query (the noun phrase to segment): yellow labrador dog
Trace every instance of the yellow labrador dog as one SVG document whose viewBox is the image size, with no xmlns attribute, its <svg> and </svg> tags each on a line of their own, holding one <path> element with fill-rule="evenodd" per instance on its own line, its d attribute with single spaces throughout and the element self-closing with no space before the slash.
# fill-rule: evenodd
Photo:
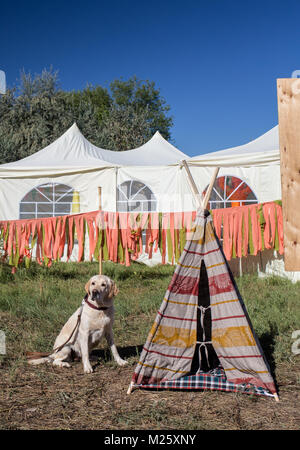
<svg viewBox="0 0 300 450">
<path fill-rule="evenodd" d="M 83 365 L 84 373 L 91 373 L 93 370 L 89 359 L 89 355 L 92 349 L 98 346 L 101 339 L 105 336 L 114 358 L 118 365 L 122 366 L 128 363 L 120 357 L 114 342 L 113 332 L 114 310 L 113 301 L 118 292 L 116 285 L 109 277 L 102 275 L 96 275 L 89 280 L 85 287 L 87 293 L 81 305 L 68 320 L 57 337 L 55 341 L 52 353 L 45 357 L 37 359 L 32 359 L 27 362 L 34 365 L 46 362 L 52 362 L 54 366 L 65 367 L 71 367 L 67 361 L 73 356 L 81 358 Z"/>
</svg>

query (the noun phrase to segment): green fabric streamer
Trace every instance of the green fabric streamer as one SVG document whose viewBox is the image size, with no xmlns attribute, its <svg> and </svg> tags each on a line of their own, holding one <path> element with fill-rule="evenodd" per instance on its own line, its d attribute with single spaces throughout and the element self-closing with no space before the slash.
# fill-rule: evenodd
<svg viewBox="0 0 300 450">
<path fill-rule="evenodd" d="M 186 242 L 186 228 L 184 227 L 179 230 L 179 232 L 180 238 L 179 236 L 180 242 L 180 254 L 182 253 Z"/>
<path fill-rule="evenodd" d="M 175 242 L 175 262 L 177 263 L 180 257 L 181 251 L 180 253 L 180 248 L 179 243 L 180 235 L 179 230 L 175 229 L 174 228 Z"/>
<path fill-rule="evenodd" d="M 253 237 L 252 232 L 252 223 L 251 219 L 250 208 L 248 211 L 248 215 L 249 233 L 249 238 L 248 242 L 249 248 L 249 252 L 252 256 L 254 253 Z"/>
<path fill-rule="evenodd" d="M 93 258 L 95 261 L 99 261 L 100 245 L 100 244 L 102 241 L 102 230 L 98 229 L 98 232 L 97 241 L 95 245 L 95 249 L 94 251 Z"/>
<path fill-rule="evenodd" d="M 119 228 L 118 235 L 118 253 L 117 257 L 119 262 L 124 263 L 125 261 L 125 250 L 123 246 L 122 241 L 121 231 Z M 119 226 L 119 223 L 118 224 Z"/>
<path fill-rule="evenodd" d="M 235 246 L 234 241 L 232 241 L 232 258 L 236 258 L 237 256 Z"/>
<path fill-rule="evenodd" d="M 173 250 L 173 245 L 172 240 L 171 233 L 170 229 L 168 229 L 166 235 L 167 233 L 167 243 L 168 257 L 168 261 L 171 262 L 172 262 Z"/>
<path fill-rule="evenodd" d="M 109 259 L 109 255 L 107 241 L 107 230 L 102 230 L 103 234 L 102 239 L 102 256 L 103 260 L 107 261 Z"/>
<path fill-rule="evenodd" d="M 43 224 L 41 224 L 42 238 L 42 258 L 45 265 L 48 266 L 49 259 L 47 258 L 49 257 L 46 257 L 44 249 L 45 239 L 45 230 Z"/>
<path fill-rule="evenodd" d="M 159 222 L 159 229 L 158 246 L 159 248 L 162 255 L 162 239 L 163 241 L 162 236 L 162 213 L 160 212 L 158 216 Z"/>
<path fill-rule="evenodd" d="M 258 212 L 260 227 L 261 238 L 262 244 L 262 251 L 263 251 L 265 247 L 264 240 L 264 230 L 266 225 L 266 221 L 263 212 L 263 204 L 259 204 L 257 212 Z"/>
<path fill-rule="evenodd" d="M 19 251 L 18 238 L 17 227 L 15 233 L 16 250 L 14 257 L 14 261 L 13 265 L 17 268 L 19 263 L 20 255 Z"/>
<path fill-rule="evenodd" d="M 244 213 L 242 216 L 242 256 L 246 256 L 246 251 L 245 253 L 244 244 L 243 246 L 244 242 L 245 232 L 244 217 Z"/>
<path fill-rule="evenodd" d="M 279 251 L 279 243 L 278 226 L 278 222 L 277 211 L 275 208 L 275 232 L 274 245 L 274 249 L 277 251 Z"/>
</svg>

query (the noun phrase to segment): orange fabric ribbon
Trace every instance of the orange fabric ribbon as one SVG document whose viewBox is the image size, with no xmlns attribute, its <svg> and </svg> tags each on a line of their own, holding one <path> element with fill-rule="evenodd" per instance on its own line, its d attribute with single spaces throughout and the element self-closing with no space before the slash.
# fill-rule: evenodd
<svg viewBox="0 0 300 450">
<path fill-rule="evenodd" d="M 105 257 L 114 262 L 119 262 L 128 266 L 141 255 L 143 248 L 142 234 L 144 230 L 146 239 L 144 249 L 150 259 L 160 247 L 163 265 L 167 262 L 176 262 L 181 251 L 186 232 L 190 231 L 196 215 L 196 211 L 175 213 L 129 213 L 96 211 L 87 213 L 58 217 L 9 221 L 0 221 L 0 236 L 3 241 L 4 256 L 9 258 L 9 263 L 16 267 L 24 258 L 31 259 L 34 242 L 36 260 L 40 264 L 44 263 L 51 265 L 52 261 L 62 259 L 67 245 L 66 257 L 69 261 L 75 245 L 74 236 L 77 240 L 78 252 L 78 261 L 82 261 L 84 257 L 85 237 L 87 233 L 89 244 L 89 260 L 95 258 L 96 247 L 99 239 L 99 229 L 104 234 L 100 246 L 106 246 Z M 223 250 L 228 260 L 236 256 L 241 257 L 250 254 L 255 255 L 264 249 L 276 248 L 282 255 L 284 251 L 283 238 L 283 222 L 281 206 L 275 202 L 269 202 L 263 204 L 213 210 L 212 214 L 216 234 L 223 244 Z"/>
</svg>

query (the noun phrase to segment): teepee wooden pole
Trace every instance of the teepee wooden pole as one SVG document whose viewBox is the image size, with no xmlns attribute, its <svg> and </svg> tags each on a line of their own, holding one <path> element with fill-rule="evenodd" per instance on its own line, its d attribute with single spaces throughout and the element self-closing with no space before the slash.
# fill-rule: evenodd
<svg viewBox="0 0 300 450">
<path fill-rule="evenodd" d="M 134 384 L 132 381 L 129 386 L 127 391 L 127 395 L 130 395 L 133 389 Z"/>
<path fill-rule="evenodd" d="M 186 161 L 187 160 L 181 160 L 182 164 L 185 168 L 188 176 L 189 181 L 197 203 L 198 207 L 201 207 L 201 196 L 199 192 L 193 177 L 191 173 L 190 169 Z"/>
<path fill-rule="evenodd" d="M 216 179 L 219 172 L 219 167 L 216 167 L 213 173 L 209 186 L 207 190 L 204 198 L 202 202 L 202 205 L 203 209 L 206 209 L 209 201 L 214 184 Z"/>
<path fill-rule="evenodd" d="M 103 271 L 103 261 L 102 246 L 100 241 L 99 254 L 99 275 L 102 275 Z M 102 188 L 100 187 L 98 187 L 99 205 L 99 211 L 101 211 L 102 207 L 101 198 L 102 192 Z"/>
<path fill-rule="evenodd" d="M 195 196 L 198 206 L 203 207 L 201 208 L 206 209 L 215 181 L 219 172 L 220 167 L 216 167 L 214 171 L 208 188 L 206 193 L 204 197 L 201 202 L 201 196 L 199 192 L 186 160 L 182 160 L 182 164 L 185 168 L 190 182 L 191 187 Z"/>
</svg>

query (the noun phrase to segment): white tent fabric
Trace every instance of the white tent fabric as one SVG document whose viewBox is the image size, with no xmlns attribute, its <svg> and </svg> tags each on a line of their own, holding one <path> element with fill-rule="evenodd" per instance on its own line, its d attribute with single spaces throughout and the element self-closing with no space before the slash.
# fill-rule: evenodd
<svg viewBox="0 0 300 450">
<path fill-rule="evenodd" d="M 48 183 L 60 183 L 69 186 L 80 195 L 80 209 L 75 212 L 86 212 L 99 209 L 98 186 L 102 188 L 101 206 L 103 210 L 112 211 L 117 210 L 117 197 L 118 187 L 133 180 L 145 184 L 153 194 L 157 211 L 165 212 L 172 211 L 190 211 L 196 208 L 195 198 L 192 193 L 187 175 L 181 163 L 184 158 L 188 161 L 193 176 L 200 192 L 204 191 L 210 180 L 215 166 L 221 167 L 219 176 L 228 175 L 238 177 L 250 186 L 259 202 L 281 199 L 278 127 L 274 128 L 257 139 L 245 145 L 191 158 L 166 141 L 158 132 L 146 143 L 138 148 L 122 152 L 117 152 L 99 148 L 89 142 L 81 133 L 75 123 L 69 130 L 51 144 L 36 153 L 21 160 L 0 166 L 0 220 L 12 220 L 20 218 L 20 203 L 26 194 L 36 187 Z"/>
<path fill-rule="evenodd" d="M 151 166 L 175 164 L 181 159 L 185 159 L 189 157 L 167 142 L 158 131 L 148 142 L 136 149 L 122 152 L 107 150 L 99 148 L 88 141 L 81 133 L 76 124 L 73 124 L 64 134 L 52 143 L 43 149 L 27 157 L 15 162 L 4 164 L 0 166 L 0 178 L 14 178 L 18 176 L 24 176 L 29 177 L 42 174 L 44 176 L 63 174 L 84 172 L 97 169 L 120 166 Z"/>
<path fill-rule="evenodd" d="M 263 135 L 252 141 L 243 145 L 203 155 L 196 156 L 189 159 L 189 164 L 190 164 L 200 167 L 220 166 L 218 167 L 251 167 L 276 165 L 280 165 L 279 138 L 278 129 L 278 125 L 277 125 Z"/>
<path fill-rule="evenodd" d="M 230 175 L 237 177 L 246 182 L 256 196 L 259 202 L 264 202 L 281 199 L 280 162 L 279 140 L 278 125 L 261 136 L 243 145 L 238 146 L 206 154 L 193 157 L 188 160 L 193 175 L 197 180 L 202 168 L 206 171 L 215 167 L 221 167 L 218 176 Z"/>
<path fill-rule="evenodd" d="M 177 162 L 189 157 L 166 141 L 158 132 L 146 143 L 140 147 L 132 150 L 121 152 L 107 150 L 99 148 L 88 141 L 81 133 L 75 123 L 69 130 L 47 147 L 21 160 L 0 166 L 0 219 L 5 220 L 19 219 L 19 205 L 26 194 L 31 190 L 41 185 L 52 183 L 58 183 L 68 185 L 80 194 L 80 212 L 86 212 L 98 209 L 99 202 L 98 193 L 98 186 L 102 188 L 101 208 L 108 211 L 116 211 L 117 186 L 129 180 L 137 180 L 149 186 L 157 202 L 157 208 L 165 211 L 169 211 L 169 198 L 181 198 L 182 190 L 180 181 L 177 175 L 181 170 Z M 181 201 L 178 205 L 179 211 L 184 201 Z M 193 209 L 193 204 L 189 203 L 188 209 Z"/>
</svg>

